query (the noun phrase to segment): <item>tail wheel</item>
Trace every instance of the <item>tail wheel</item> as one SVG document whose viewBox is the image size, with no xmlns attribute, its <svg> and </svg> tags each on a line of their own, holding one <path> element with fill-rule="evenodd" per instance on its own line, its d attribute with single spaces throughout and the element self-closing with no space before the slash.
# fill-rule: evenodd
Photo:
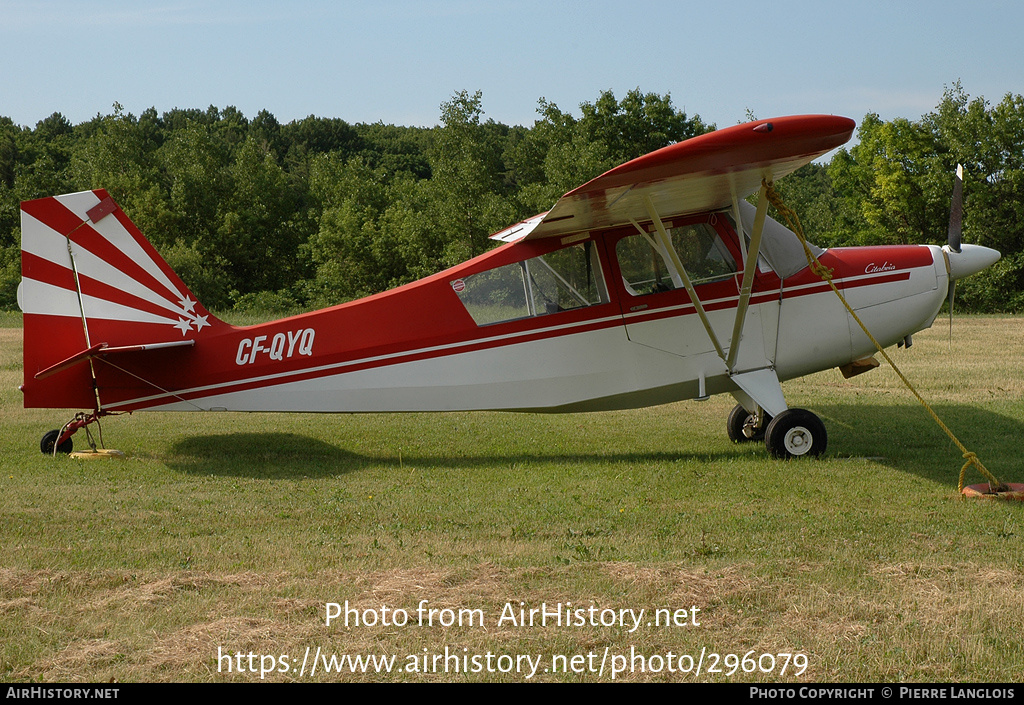
<svg viewBox="0 0 1024 705">
<path fill-rule="evenodd" d="M 43 454 L 52 456 L 54 453 L 54 446 L 62 435 L 59 429 L 48 431 L 41 439 L 40 447 Z M 69 437 L 62 443 L 56 447 L 56 452 L 67 454 L 71 453 L 73 448 L 73 440 Z"/>
<path fill-rule="evenodd" d="M 764 413 L 764 421 L 759 429 L 756 423 L 756 415 L 749 412 L 741 405 L 737 404 L 730 412 L 727 419 L 727 430 L 729 439 L 735 443 L 741 443 L 753 441 L 759 441 L 764 438 L 766 429 L 772 418 Z"/>
<path fill-rule="evenodd" d="M 775 458 L 784 459 L 821 456 L 825 451 L 827 446 L 827 434 L 824 424 L 815 414 L 803 409 L 788 409 L 774 418 L 765 430 L 765 442 L 769 454 Z"/>
</svg>

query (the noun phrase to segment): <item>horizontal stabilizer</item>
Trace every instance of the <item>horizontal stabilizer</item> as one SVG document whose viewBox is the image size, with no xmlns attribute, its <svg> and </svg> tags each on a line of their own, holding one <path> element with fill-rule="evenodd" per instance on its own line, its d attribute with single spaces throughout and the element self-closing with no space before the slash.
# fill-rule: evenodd
<svg viewBox="0 0 1024 705">
<path fill-rule="evenodd" d="M 110 346 L 106 343 L 99 343 L 69 357 L 33 375 L 35 379 L 43 379 L 95 357 L 121 353 L 147 351 L 177 347 L 192 347 L 195 343 L 194 339 L 170 342 L 116 346 Z"/>
</svg>

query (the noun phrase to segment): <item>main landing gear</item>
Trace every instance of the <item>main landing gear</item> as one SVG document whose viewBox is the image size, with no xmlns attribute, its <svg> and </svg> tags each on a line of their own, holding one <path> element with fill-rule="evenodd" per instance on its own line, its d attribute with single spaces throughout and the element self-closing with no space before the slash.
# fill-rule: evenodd
<svg viewBox="0 0 1024 705">
<path fill-rule="evenodd" d="M 825 452 L 827 445 L 827 432 L 821 420 L 812 412 L 802 409 L 787 409 L 773 418 L 760 409 L 755 413 L 750 413 L 741 405 L 737 404 L 729 414 L 727 422 L 728 437 L 734 442 L 745 442 L 763 440 L 770 455 L 775 458 L 783 459 L 820 456 Z"/>
</svg>

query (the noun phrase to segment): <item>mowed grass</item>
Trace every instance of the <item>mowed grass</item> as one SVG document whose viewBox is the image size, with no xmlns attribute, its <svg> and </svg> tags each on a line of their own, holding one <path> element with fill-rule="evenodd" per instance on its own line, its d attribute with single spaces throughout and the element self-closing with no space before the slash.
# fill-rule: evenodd
<svg viewBox="0 0 1024 705">
<path fill-rule="evenodd" d="M 21 329 L 0 328 L 0 509 L 0 679 L 11 681 L 255 681 L 261 674 L 228 672 L 220 654 L 275 655 L 267 680 L 305 680 L 309 674 L 279 667 L 285 654 L 296 667 L 306 652 L 397 655 L 398 666 L 439 653 L 543 656 L 534 680 L 608 681 L 610 671 L 549 672 L 554 655 L 584 655 L 595 671 L 605 654 L 667 655 L 799 653 L 807 656 L 807 671 L 736 671 L 674 673 L 658 660 L 615 674 L 618 680 L 724 681 L 1018 681 L 1024 666 L 1024 503 L 959 499 L 956 488 L 961 455 L 886 367 L 847 381 L 835 370 L 784 384 L 790 405 L 816 410 L 830 431 L 828 452 L 821 461 L 772 462 L 761 444 L 732 445 L 723 430 L 732 397 L 625 412 L 554 416 L 492 413 L 399 415 L 138 414 L 105 421 L 105 444 L 128 453 L 124 462 L 81 462 L 39 454 L 40 435 L 66 421 L 72 412 L 21 409 Z M 1024 318 L 957 317 L 951 350 L 944 320 L 893 355 L 944 420 L 1002 481 L 1024 482 Z M 497 624 L 505 604 L 528 609 L 560 603 L 618 609 L 700 608 L 697 626 L 577 626 Z M 313 680 L 525 680 L 524 673 L 452 672 L 444 673 L 315 673 Z M 361 610 L 406 609 L 407 626 L 325 623 L 326 602 L 347 602 Z M 437 610 L 434 625 L 416 623 L 420 601 Z"/>
</svg>

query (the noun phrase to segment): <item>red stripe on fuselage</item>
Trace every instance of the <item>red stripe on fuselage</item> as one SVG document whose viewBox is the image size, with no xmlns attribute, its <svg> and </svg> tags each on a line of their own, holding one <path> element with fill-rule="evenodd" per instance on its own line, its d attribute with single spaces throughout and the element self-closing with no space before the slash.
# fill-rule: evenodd
<svg viewBox="0 0 1024 705">
<path fill-rule="evenodd" d="M 358 357 L 289 370 L 282 366 L 273 371 L 263 366 L 264 374 L 237 381 L 228 380 L 177 391 L 173 394 L 162 394 L 152 398 L 146 397 L 139 403 L 134 399 L 123 402 L 106 402 L 108 407 L 120 410 L 134 410 L 169 403 L 176 399 L 199 399 L 204 397 L 332 376 L 339 374 L 426 360 L 450 355 L 471 353 L 511 345 L 559 337 L 571 334 L 580 334 L 623 325 L 621 317 L 616 310 L 611 316 L 593 321 L 515 332 L 506 332 L 484 338 L 449 342 L 423 348 L 394 350 L 390 352 L 378 351 L 368 355 L 366 350 L 360 350 Z M 315 321 L 309 323 L 315 326 Z"/>
</svg>

